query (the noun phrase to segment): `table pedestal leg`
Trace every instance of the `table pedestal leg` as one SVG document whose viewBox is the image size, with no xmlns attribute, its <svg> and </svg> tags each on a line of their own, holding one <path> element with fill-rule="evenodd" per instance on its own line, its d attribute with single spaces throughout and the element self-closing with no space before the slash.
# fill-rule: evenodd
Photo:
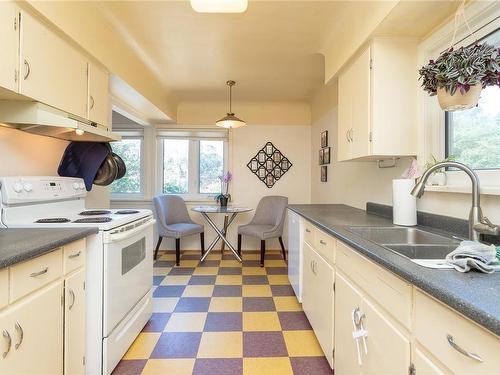
<svg viewBox="0 0 500 375">
<path fill-rule="evenodd" d="M 203 262 L 211 251 L 212 251 L 216 244 L 220 238 L 226 246 L 231 250 L 239 262 L 243 262 L 241 258 L 238 254 L 236 250 L 232 245 L 227 239 L 225 235 L 216 225 L 210 218 L 206 213 L 202 212 L 202 215 L 207 221 L 217 234 L 218 238 L 214 239 L 211 244 L 202 257 L 201 260 Z M 237 213 L 233 213 L 231 217 L 228 219 L 226 229 L 225 231 L 227 232 L 227 229 L 233 221 L 237 215 Z"/>
<path fill-rule="evenodd" d="M 224 221 L 222 233 L 223 233 L 225 237 L 227 233 L 228 221 L 228 215 L 225 215 L 224 217 Z M 221 254 L 224 254 L 225 244 L 223 241 L 221 244 Z"/>
</svg>

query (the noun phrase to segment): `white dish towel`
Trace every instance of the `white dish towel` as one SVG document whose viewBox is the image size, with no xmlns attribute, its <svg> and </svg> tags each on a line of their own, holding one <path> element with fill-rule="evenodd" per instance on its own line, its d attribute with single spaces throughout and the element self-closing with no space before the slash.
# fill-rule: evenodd
<svg viewBox="0 0 500 375">
<path fill-rule="evenodd" d="M 458 271 L 463 272 L 467 272 L 473 269 L 486 273 L 493 273 L 496 269 L 489 264 L 496 261 L 496 249 L 494 245 L 487 245 L 474 241 L 468 241 L 466 240 L 461 242 L 457 248 L 446 256 L 446 261 Z"/>
</svg>

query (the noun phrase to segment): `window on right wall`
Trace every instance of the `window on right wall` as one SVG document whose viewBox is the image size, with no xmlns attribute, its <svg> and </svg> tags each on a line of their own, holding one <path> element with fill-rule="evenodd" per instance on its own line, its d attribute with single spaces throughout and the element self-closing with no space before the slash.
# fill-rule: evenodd
<svg viewBox="0 0 500 375">
<path fill-rule="evenodd" d="M 446 126 L 446 156 L 453 156 L 456 161 L 466 164 L 476 169 L 500 169 L 500 88 L 497 86 L 490 86 L 482 91 L 478 106 L 470 109 L 454 112 L 446 112 L 445 122 Z M 500 29 L 498 29 L 481 40 L 500 48 Z"/>
</svg>

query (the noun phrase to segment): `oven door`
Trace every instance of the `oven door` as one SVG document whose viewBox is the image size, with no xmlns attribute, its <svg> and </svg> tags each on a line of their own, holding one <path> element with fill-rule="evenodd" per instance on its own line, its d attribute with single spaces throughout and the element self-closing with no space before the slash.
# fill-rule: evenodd
<svg viewBox="0 0 500 375">
<path fill-rule="evenodd" d="M 118 228 L 106 233 L 104 243 L 104 287 L 103 304 L 104 308 L 103 315 L 103 336 L 107 337 L 118 324 L 152 288 L 153 272 L 153 226 L 156 222 L 152 217 L 132 225 L 129 224 L 122 229 Z"/>
</svg>

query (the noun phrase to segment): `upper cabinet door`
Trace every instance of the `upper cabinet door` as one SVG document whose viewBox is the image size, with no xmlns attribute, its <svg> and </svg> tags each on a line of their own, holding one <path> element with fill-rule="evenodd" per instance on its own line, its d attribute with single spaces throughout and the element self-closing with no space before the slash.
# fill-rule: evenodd
<svg viewBox="0 0 500 375">
<path fill-rule="evenodd" d="M 18 59 L 19 55 L 18 50 L 19 16 L 19 10 L 14 2 L 0 2 L 0 46 L 2 46 L 2 54 L 0 60 L 0 86 L 13 91 L 17 91 Z"/>
<path fill-rule="evenodd" d="M 352 117 L 352 105 L 350 77 L 351 73 L 350 67 L 339 76 L 338 85 L 338 146 L 337 157 L 339 161 L 351 159 L 351 141 Z"/>
<path fill-rule="evenodd" d="M 87 117 L 87 61 L 83 55 L 39 21 L 24 10 L 21 14 L 21 51 L 19 89 L 21 93 L 36 100 L 83 118 Z"/>
<path fill-rule="evenodd" d="M 109 76 L 106 70 L 95 64 L 89 63 L 88 65 L 89 78 L 88 115 L 88 119 L 93 122 L 109 127 L 109 119 L 111 111 L 109 96 Z"/>
</svg>

